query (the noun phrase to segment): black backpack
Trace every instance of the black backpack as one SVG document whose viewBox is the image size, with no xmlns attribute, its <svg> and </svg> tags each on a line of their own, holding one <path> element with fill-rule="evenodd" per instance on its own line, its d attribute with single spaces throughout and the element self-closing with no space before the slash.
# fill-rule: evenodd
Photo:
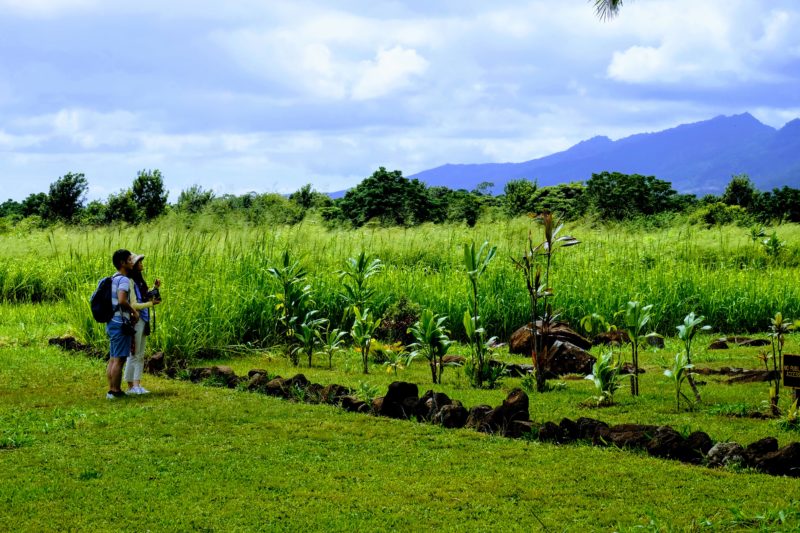
<svg viewBox="0 0 800 533">
<path fill-rule="evenodd" d="M 107 323 L 111 321 L 116 311 L 112 303 L 112 281 L 118 274 L 113 275 L 115 276 L 102 278 L 99 282 L 96 289 L 90 298 L 90 304 L 93 317 L 98 323 Z"/>
</svg>

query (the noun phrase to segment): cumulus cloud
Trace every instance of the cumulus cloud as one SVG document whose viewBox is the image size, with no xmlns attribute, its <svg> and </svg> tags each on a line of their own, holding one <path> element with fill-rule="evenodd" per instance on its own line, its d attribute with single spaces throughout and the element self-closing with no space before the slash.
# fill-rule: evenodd
<svg viewBox="0 0 800 533">
<path fill-rule="evenodd" d="M 10 176 L 8 193 L 18 198 L 41 189 L 67 171 L 85 171 L 98 196 L 128 185 L 138 169 L 160 167 L 173 191 L 195 183 L 233 193 L 260 190 L 290 191 L 309 181 L 324 191 L 351 186 L 381 165 L 412 173 L 446 163 L 522 161 L 552 153 L 596 134 L 618 137 L 746 110 L 776 127 L 799 114 L 800 7 L 795 0 L 705 0 L 651 0 L 626 4 L 620 17 L 609 23 L 599 22 L 586 2 L 519 1 L 432 3 L 302 0 L 293 3 L 244 0 L 221 8 L 211 0 L 101 4 L 93 0 L 0 0 L 3 62 L 0 66 L 0 175 Z"/>
</svg>

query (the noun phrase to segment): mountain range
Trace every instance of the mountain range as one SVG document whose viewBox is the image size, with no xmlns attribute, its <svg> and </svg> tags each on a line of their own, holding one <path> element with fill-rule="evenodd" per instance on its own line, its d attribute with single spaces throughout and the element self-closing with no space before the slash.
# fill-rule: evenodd
<svg viewBox="0 0 800 533">
<path fill-rule="evenodd" d="M 758 189 L 767 190 L 785 185 L 800 188 L 800 119 L 794 119 L 778 129 L 765 125 L 748 113 L 730 116 L 718 116 L 709 120 L 679 126 L 655 133 L 641 133 L 614 141 L 604 136 L 598 136 L 581 142 L 562 152 L 518 163 L 448 164 L 420 172 L 408 177 L 418 179 L 429 186 L 445 186 L 452 189 L 474 189 L 480 182 L 492 182 L 494 194 L 502 193 L 503 186 L 510 180 L 523 178 L 538 182 L 540 186 L 588 180 L 592 174 L 605 171 L 651 175 L 670 182 L 678 192 L 698 194 L 721 193 L 734 174 L 748 174 Z"/>
</svg>

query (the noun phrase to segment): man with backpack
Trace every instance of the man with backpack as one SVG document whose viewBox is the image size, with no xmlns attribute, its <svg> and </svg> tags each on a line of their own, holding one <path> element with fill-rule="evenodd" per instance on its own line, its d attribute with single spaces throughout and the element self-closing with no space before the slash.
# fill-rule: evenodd
<svg viewBox="0 0 800 533">
<path fill-rule="evenodd" d="M 111 309 L 113 315 L 106 325 L 106 331 L 110 340 L 109 362 L 107 368 L 107 376 L 109 384 L 109 390 L 106 396 L 107 400 L 126 396 L 121 389 L 122 374 L 126 359 L 131 353 L 134 331 L 133 327 L 139 318 L 139 312 L 131 306 L 131 283 L 129 277 L 133 269 L 133 255 L 130 251 L 122 249 L 116 251 L 113 255 L 112 260 L 117 272 L 110 279 L 110 289 Z"/>
</svg>

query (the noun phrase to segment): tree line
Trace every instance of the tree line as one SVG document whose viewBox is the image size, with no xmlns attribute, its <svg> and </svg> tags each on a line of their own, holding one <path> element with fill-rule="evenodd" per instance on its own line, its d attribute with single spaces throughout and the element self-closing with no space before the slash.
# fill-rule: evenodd
<svg viewBox="0 0 800 533">
<path fill-rule="evenodd" d="M 130 187 L 108 197 L 106 201 L 94 200 L 87 203 L 88 182 L 82 173 L 68 173 L 51 184 L 48 192 L 34 193 L 19 202 L 10 199 L 0 205 L 0 219 L 8 225 L 30 217 L 44 225 L 55 223 L 101 225 L 120 222 L 135 224 L 150 221 L 169 212 L 187 216 L 207 214 L 219 217 L 239 216 L 250 223 L 292 224 L 300 222 L 310 213 L 315 213 L 329 226 L 359 227 L 369 224 L 410 226 L 425 223 L 463 223 L 473 227 L 481 217 L 501 218 L 550 211 L 570 220 L 588 217 L 604 221 L 649 220 L 670 219 L 675 213 L 686 213 L 691 221 L 708 225 L 740 223 L 800 222 L 800 190 L 786 186 L 763 192 L 758 190 L 746 175 L 733 176 L 722 195 L 708 195 L 698 198 L 694 195 L 677 193 L 668 182 L 655 177 L 607 171 L 593 174 L 587 181 L 540 187 L 535 180 L 517 179 L 506 182 L 502 195 L 491 194 L 494 184 L 486 181 L 471 190 L 426 185 L 418 180 L 404 177 L 399 170 L 390 171 L 382 167 L 336 200 L 307 184 L 288 196 L 272 193 L 217 196 L 213 191 L 194 185 L 182 191 L 174 204 L 169 204 L 161 172 L 157 169 L 138 172 Z"/>
</svg>

